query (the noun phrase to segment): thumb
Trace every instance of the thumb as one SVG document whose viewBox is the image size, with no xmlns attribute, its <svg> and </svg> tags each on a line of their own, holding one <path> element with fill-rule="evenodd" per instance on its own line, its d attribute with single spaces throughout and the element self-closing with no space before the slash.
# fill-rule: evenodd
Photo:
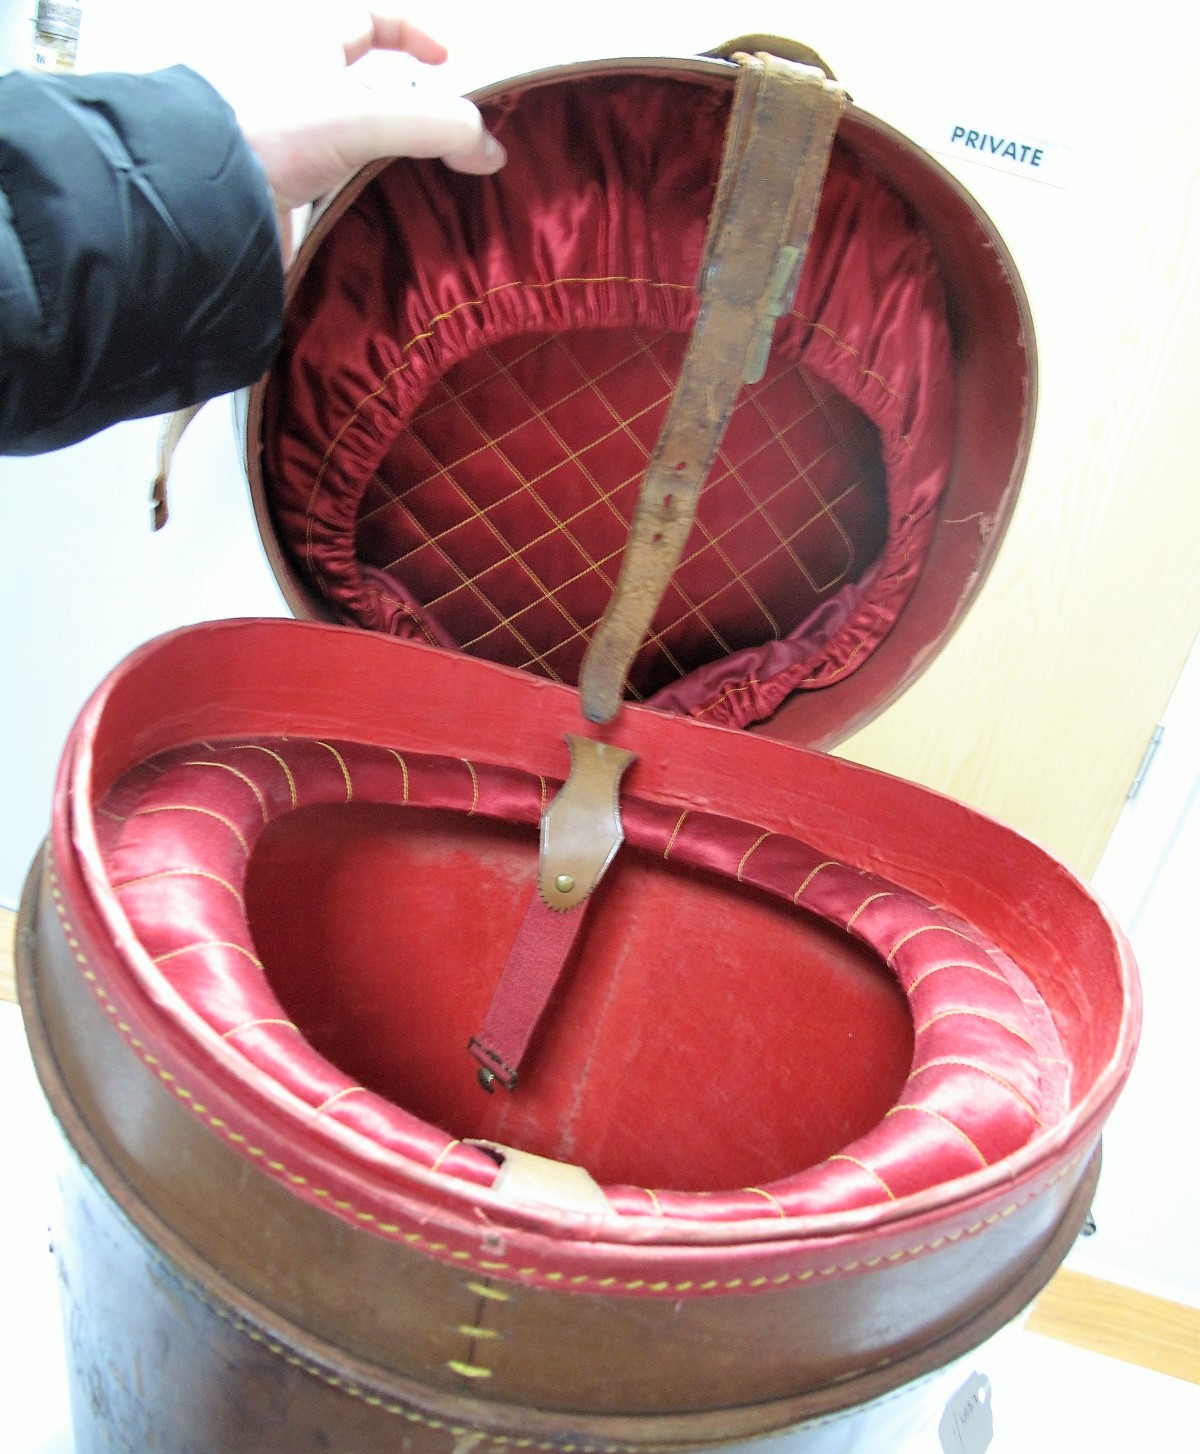
<svg viewBox="0 0 1200 1454">
<path fill-rule="evenodd" d="M 344 149 L 358 167 L 379 158 L 401 156 L 441 158 L 456 171 L 487 175 L 498 170 L 507 159 L 503 146 L 485 129 L 478 109 L 466 99 L 431 89 L 414 88 L 398 100 L 385 98 L 374 92 L 367 92 L 360 113 L 345 120 Z"/>
</svg>

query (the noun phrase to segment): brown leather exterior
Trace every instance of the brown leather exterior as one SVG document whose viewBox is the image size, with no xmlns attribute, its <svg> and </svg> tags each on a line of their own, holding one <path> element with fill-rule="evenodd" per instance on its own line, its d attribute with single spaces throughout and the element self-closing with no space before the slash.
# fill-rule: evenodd
<svg viewBox="0 0 1200 1454">
<path fill-rule="evenodd" d="M 377 1447 L 401 1425 L 413 1449 L 442 1451 L 470 1433 L 501 1445 L 523 1439 L 642 1449 L 737 1439 L 819 1418 L 879 1396 L 966 1351 L 1014 1315 L 1053 1273 L 1087 1213 L 1099 1158 L 1074 1160 L 1042 1195 L 939 1248 L 935 1272 L 924 1259 L 899 1258 L 852 1277 L 808 1282 L 776 1293 L 669 1301 L 553 1292 L 480 1276 L 354 1229 L 300 1200 L 233 1152 L 130 1046 L 86 977 L 94 946 L 79 921 L 64 929 L 52 878 L 34 873 L 23 909 L 18 951 L 21 996 L 38 1070 L 76 1162 L 66 1178 L 66 1219 L 58 1236 L 68 1291 L 81 1452 L 126 1448 L 316 1451 L 334 1429 L 339 1444 Z M 279 1427 L 263 1428 L 262 1409 L 277 1410 Z"/>
</svg>

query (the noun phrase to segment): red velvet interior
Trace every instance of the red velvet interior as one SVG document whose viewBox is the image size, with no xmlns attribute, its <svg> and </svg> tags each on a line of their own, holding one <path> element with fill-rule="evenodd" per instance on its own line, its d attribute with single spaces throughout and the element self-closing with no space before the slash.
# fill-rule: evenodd
<svg viewBox="0 0 1200 1454">
<path fill-rule="evenodd" d="M 255 944 L 285 1010 L 319 1051 L 358 1081 L 455 1136 L 489 1139 L 586 1166 L 598 1180 L 697 1191 L 775 1181 L 824 1159 L 874 1126 L 896 1100 L 912 1062 L 912 1025 L 905 997 L 878 958 L 835 928 L 721 879 L 663 865 L 644 854 L 622 856 L 594 900 L 592 923 L 515 1094 L 482 1094 L 464 1047 L 479 1025 L 528 901 L 537 859 L 536 833 L 505 825 L 465 823 L 461 816 L 365 807 L 313 809 L 281 819 L 259 842 L 247 877 L 247 910 Z M 339 967 L 335 993 L 328 982 L 330 964 Z"/>
<path fill-rule="evenodd" d="M 611 591 L 641 476 L 659 430 L 697 304 L 696 275 L 720 159 L 731 89 L 726 79 L 621 74 L 516 89 L 484 108 L 511 159 L 494 179 L 459 178 L 434 162 L 397 161 L 359 193 L 312 258 L 289 306 L 286 346 L 268 384 L 263 465 L 270 513 L 292 571 L 338 620 L 462 649 L 570 683 Z M 767 718 L 792 691 L 827 685 L 860 668 L 889 633 L 919 577 L 955 442 L 955 380 L 941 282 L 932 247 L 903 201 L 857 156 L 836 146 L 793 314 L 781 321 L 765 380 L 743 391 L 680 568 L 631 675 L 631 695 L 736 726 Z"/>
</svg>

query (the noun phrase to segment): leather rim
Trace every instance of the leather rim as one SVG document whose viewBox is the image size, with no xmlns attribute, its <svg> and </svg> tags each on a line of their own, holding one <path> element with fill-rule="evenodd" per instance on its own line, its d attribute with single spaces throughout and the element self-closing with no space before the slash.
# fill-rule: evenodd
<svg viewBox="0 0 1200 1454">
<path fill-rule="evenodd" d="M 1096 1145 L 1051 1239 L 1002 1296 L 948 1334 L 913 1354 L 816 1391 L 747 1407 L 667 1415 L 608 1416 L 549 1414 L 539 1409 L 447 1396 L 348 1354 L 266 1308 L 205 1261 L 130 1188 L 79 1111 L 62 1076 L 44 1026 L 38 998 L 36 907 L 41 886 L 42 854 L 38 854 L 27 878 L 18 918 L 16 957 L 18 996 L 37 1073 L 65 1141 L 84 1175 L 180 1286 L 244 1336 L 349 1396 L 381 1397 L 395 1403 L 404 1416 L 417 1423 L 460 1422 L 505 1446 L 517 1437 L 536 1448 L 559 1449 L 566 1433 L 604 1451 L 649 1450 L 711 1446 L 814 1424 L 882 1398 L 966 1354 L 1012 1320 L 1033 1299 L 1061 1264 L 1089 1213 L 1100 1167 L 1100 1147 Z"/>
</svg>

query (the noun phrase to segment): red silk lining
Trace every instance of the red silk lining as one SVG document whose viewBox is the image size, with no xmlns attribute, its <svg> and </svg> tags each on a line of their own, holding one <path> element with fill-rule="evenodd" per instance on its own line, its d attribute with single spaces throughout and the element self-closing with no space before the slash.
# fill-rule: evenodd
<svg viewBox="0 0 1200 1454">
<path fill-rule="evenodd" d="M 510 162 L 494 179 L 457 178 L 435 163 L 399 161 L 365 187 L 316 252 L 290 306 L 286 347 L 268 388 L 265 470 L 273 520 L 290 561 L 310 590 L 346 622 L 435 642 L 574 683 L 585 644 L 610 595 L 641 475 L 658 432 L 696 306 L 694 284 L 727 116 L 727 89 L 702 79 L 591 77 L 513 94 L 488 117 L 509 150 Z M 863 663 L 897 620 L 919 574 L 953 447 L 955 383 L 937 264 L 901 201 L 857 157 L 836 148 L 793 315 L 781 321 L 766 378 L 743 392 L 683 561 L 631 675 L 631 695 L 733 726 L 767 718 L 791 692 L 837 681 Z"/>
<path fill-rule="evenodd" d="M 283 1007 L 258 955 L 246 909 L 247 871 L 263 834 L 304 809 L 391 804 L 416 811 L 416 823 L 477 819 L 482 843 L 444 859 L 448 878 L 485 872 L 488 833 L 525 823 L 536 859 L 535 829 L 549 786 L 536 776 L 493 766 L 332 741 L 274 738 L 178 748 L 124 775 L 97 810 L 96 829 L 110 883 L 144 953 L 142 977 L 164 976 L 211 1028 L 286 1093 L 299 1136 L 320 1138 L 326 1119 L 354 1128 L 379 1149 L 487 1186 L 497 1173 L 492 1159 L 355 1081 L 316 1051 Z M 727 913 L 736 915 L 740 896 L 758 891 L 827 920 L 877 953 L 905 989 L 915 1026 L 912 1067 L 897 1101 L 878 1122 L 810 1166 L 744 1191 L 724 1188 L 717 1151 L 706 1194 L 610 1184 L 606 1191 L 613 1210 L 719 1220 L 761 1219 L 767 1206 L 783 1216 L 844 1209 L 908 1195 L 1000 1160 L 1064 1113 L 1068 1087 L 1061 1047 L 1048 1011 L 1023 972 L 968 926 L 885 880 L 822 858 L 797 839 L 703 813 L 687 814 L 628 796 L 623 810 L 628 843 L 653 860 L 731 879 Z M 462 962 L 458 945 L 446 943 L 444 979 L 428 989 L 446 1003 L 461 992 L 450 967 Z M 313 1015 L 336 1016 L 336 999 L 327 981 Z M 401 877 L 394 889 L 419 936 L 420 905 L 406 910 Z M 779 1110 L 786 1119 L 805 1115 L 804 1097 Z M 472 1075 L 464 1041 L 459 1048 L 464 1080 Z M 533 875 L 508 889 L 528 895 Z M 311 947 L 299 941 L 288 952 L 303 958 Z M 572 1014 L 570 984 L 559 1015 Z M 746 988 L 747 1012 L 757 1011 L 752 988 Z M 752 971 L 752 959 L 727 974 Z"/>
</svg>

